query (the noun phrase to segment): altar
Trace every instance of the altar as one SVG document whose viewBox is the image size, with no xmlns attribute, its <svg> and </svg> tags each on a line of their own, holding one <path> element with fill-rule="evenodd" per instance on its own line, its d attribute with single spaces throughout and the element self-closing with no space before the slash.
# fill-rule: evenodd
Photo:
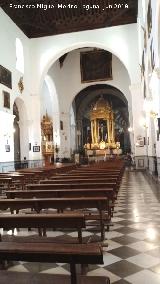
<svg viewBox="0 0 160 284">
<path fill-rule="evenodd" d="M 104 156 L 113 154 L 118 155 L 123 152 L 120 148 L 120 143 L 119 141 L 115 141 L 115 127 L 114 116 L 114 112 L 112 108 L 112 104 L 111 106 L 107 100 L 106 102 L 102 96 L 97 100 L 97 101 L 93 107 L 91 108 L 89 116 L 90 116 L 90 137 L 88 137 L 87 141 L 89 142 L 84 145 L 85 151 L 87 156 Z"/>
<path fill-rule="evenodd" d="M 91 150 L 87 150 L 86 148 L 86 156 L 91 157 L 102 157 L 104 159 L 105 157 L 109 158 L 113 155 L 121 155 L 122 153 L 122 149 L 112 149 L 114 150 L 107 149 L 103 149 Z"/>
</svg>

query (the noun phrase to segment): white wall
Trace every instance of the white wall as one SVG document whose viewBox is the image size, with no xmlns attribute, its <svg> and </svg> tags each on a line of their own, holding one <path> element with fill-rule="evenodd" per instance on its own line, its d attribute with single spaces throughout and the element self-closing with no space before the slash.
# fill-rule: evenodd
<svg viewBox="0 0 160 284">
<path fill-rule="evenodd" d="M 47 85 L 45 81 L 44 82 L 41 94 L 40 95 L 40 101 L 41 115 L 41 119 L 42 119 L 44 114 L 45 116 L 47 111 L 48 116 L 51 117 L 53 116 L 53 101 L 51 99 L 50 93 Z"/>
<path fill-rule="evenodd" d="M 40 141 L 40 114 L 38 116 L 39 110 L 39 104 L 35 105 L 35 101 L 30 87 L 31 85 L 32 72 L 31 67 L 31 48 L 30 41 L 24 34 L 12 21 L 4 12 L 0 7 L 0 40 L 1 44 L 0 51 L 0 64 L 12 72 L 12 90 L 1 84 L 0 85 L 0 95 L 3 90 L 10 92 L 11 108 L 9 109 L 3 107 L 3 99 L 2 94 L 0 97 L 0 109 L 3 118 L 7 118 L 10 122 L 10 128 L 11 128 L 13 124 L 13 120 L 11 115 L 13 114 L 13 104 L 16 98 L 20 98 L 24 105 L 26 112 L 25 122 L 20 116 L 21 126 L 21 133 L 24 133 L 23 138 L 24 140 L 21 146 L 22 152 L 22 160 L 25 155 L 29 159 L 37 159 L 41 158 L 41 154 L 37 153 L 29 152 L 28 141 L 32 143 L 32 147 L 36 140 L 39 145 Z M 23 45 L 24 53 L 24 74 L 23 74 L 16 70 L 16 38 L 20 39 Z M 3 134 L 1 129 L 1 137 L 0 141 L 1 149 L 0 162 L 5 161 L 14 161 L 13 129 L 12 129 L 8 129 L 8 131 L 12 132 L 12 138 L 10 141 L 11 150 L 10 154 L 6 153 L 4 149 L 4 145 Z M 20 92 L 18 87 L 18 83 L 21 76 L 23 76 L 24 90 L 22 94 Z M 29 136 L 26 134 L 25 136 L 25 128 L 29 128 Z M 39 131 L 36 131 L 37 128 Z"/>
<path fill-rule="evenodd" d="M 37 93 L 42 86 L 44 78 L 47 72 L 50 67 L 59 57 L 65 53 L 81 47 L 85 47 L 88 46 L 93 47 L 97 47 L 108 50 L 119 58 L 123 63 L 127 69 L 129 73 L 132 83 L 138 83 L 140 78 L 139 79 L 140 72 L 138 64 L 138 47 L 134 44 L 138 42 L 137 29 L 137 24 L 129 24 L 131 25 L 126 25 L 114 27 L 95 30 L 73 33 L 61 35 L 42 38 L 36 39 L 31 39 L 32 51 L 32 55 L 34 58 L 32 68 L 33 71 L 36 75 L 36 79 L 38 84 L 35 85 L 35 79 L 33 75 L 32 86 L 33 92 Z"/>
</svg>

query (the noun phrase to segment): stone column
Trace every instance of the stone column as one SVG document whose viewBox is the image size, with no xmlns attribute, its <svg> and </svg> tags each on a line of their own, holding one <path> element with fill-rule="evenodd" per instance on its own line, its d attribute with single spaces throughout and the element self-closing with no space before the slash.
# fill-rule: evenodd
<svg viewBox="0 0 160 284">
<path fill-rule="evenodd" d="M 7 171 L 14 170 L 14 131 L 13 126 L 14 118 L 15 116 L 9 113 L 3 112 L 5 111 L 0 111 L 0 119 L 1 123 L 0 130 L 0 171 Z"/>
<path fill-rule="evenodd" d="M 31 163 L 32 165 L 30 166 L 38 166 L 38 160 L 40 164 L 40 162 L 43 159 L 41 151 L 41 124 L 40 105 L 40 99 L 38 95 L 34 95 L 30 96 L 30 99 L 28 107 L 29 111 L 28 129 L 29 137 L 29 143 L 31 143 L 31 151 L 29 151 L 29 160 L 33 161 L 34 159 L 35 163 Z M 33 147 L 36 146 L 40 146 L 40 152 L 33 152 Z"/>
<path fill-rule="evenodd" d="M 94 121 L 92 119 L 91 124 L 91 131 L 92 143 L 94 143 L 94 126 L 93 125 Z"/>
<path fill-rule="evenodd" d="M 107 126 L 108 134 L 107 132 L 108 138 L 108 143 L 110 143 L 110 120 L 108 118 L 107 122 Z"/>
<path fill-rule="evenodd" d="M 146 135 L 145 127 L 141 124 L 142 119 L 145 119 L 144 115 L 143 106 L 144 100 L 143 95 L 141 89 L 141 83 L 136 83 L 138 84 L 132 84 L 129 88 L 131 93 L 132 101 L 132 109 L 133 121 L 133 125 L 129 125 L 132 127 L 133 127 L 133 139 L 134 143 L 130 146 L 132 146 L 131 152 L 132 151 L 134 156 L 135 156 L 136 167 L 139 168 L 143 169 L 147 167 L 147 157 L 148 155 L 147 150 L 147 146 L 138 147 L 136 144 L 137 143 L 137 139 L 141 137 L 142 139 L 143 140 Z"/>
</svg>

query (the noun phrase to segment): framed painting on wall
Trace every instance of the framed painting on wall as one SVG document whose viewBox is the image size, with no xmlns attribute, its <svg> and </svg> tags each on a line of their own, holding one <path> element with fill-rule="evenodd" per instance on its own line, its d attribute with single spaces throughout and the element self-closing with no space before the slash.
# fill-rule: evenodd
<svg viewBox="0 0 160 284">
<path fill-rule="evenodd" d="M 5 145 L 5 150 L 6 152 L 10 152 L 10 145 L 6 144 L 8 145 Z"/>
<path fill-rule="evenodd" d="M 33 146 L 33 152 L 40 152 L 40 146 Z"/>
<path fill-rule="evenodd" d="M 6 86 L 11 89 L 12 89 L 12 75 L 10 71 L 4 67 L 0 65 L 0 84 L 2 84 Z"/>
<path fill-rule="evenodd" d="M 138 167 L 140 168 L 144 168 L 144 159 L 138 159 Z"/>
<path fill-rule="evenodd" d="M 4 91 L 3 92 L 3 103 L 4 101 L 3 105 L 4 107 L 10 109 L 10 94 L 8 92 Z"/>
<path fill-rule="evenodd" d="M 102 50 L 92 50 L 94 51 L 81 52 L 80 55 L 81 76 L 81 82 L 83 83 L 97 81 L 101 81 L 112 80 L 112 55 L 110 52 Z"/>
<path fill-rule="evenodd" d="M 63 121 L 60 121 L 60 130 L 63 130 Z"/>
</svg>

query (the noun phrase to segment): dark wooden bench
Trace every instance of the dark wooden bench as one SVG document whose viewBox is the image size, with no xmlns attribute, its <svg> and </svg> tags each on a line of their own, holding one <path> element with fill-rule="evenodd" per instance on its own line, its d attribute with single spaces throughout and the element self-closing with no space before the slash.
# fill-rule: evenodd
<svg viewBox="0 0 160 284">
<path fill-rule="evenodd" d="M 69 229 L 73 228 L 77 230 L 78 234 L 78 239 L 79 243 L 82 243 L 82 228 L 86 228 L 85 222 L 85 218 L 84 214 L 76 213 L 69 214 L 65 213 L 66 214 L 29 214 L 21 215 L 23 214 L 4 215 L 6 214 L 0 215 L 0 228 L 6 229 L 21 228 L 38 228 L 39 236 L 46 236 L 46 228 L 58 228 L 62 229 L 66 228 Z"/>
<path fill-rule="evenodd" d="M 69 244 L 63 244 L 41 243 L 35 243 L 27 242 L 23 243 L 7 242 L 0 242 L 0 261 L 15 261 L 13 260 L 20 261 L 36 262 L 59 263 L 70 263 L 71 280 L 71 284 L 77 284 L 76 264 L 103 264 L 103 255 L 101 246 L 98 244 L 75 244 L 77 245 Z"/>
<path fill-rule="evenodd" d="M 10 188 L 12 184 L 12 178 L 10 177 L 1 177 L 0 175 L 0 186 L 3 190 L 5 188 L 6 189 L 10 189 Z"/>
<path fill-rule="evenodd" d="M 70 189 L 50 190 L 11 190 L 6 192 L 6 195 L 8 199 L 21 198 L 54 198 L 68 197 L 72 198 L 79 197 L 107 197 L 109 201 L 109 205 L 111 204 L 114 205 L 114 203 L 116 196 L 115 192 L 112 188 L 102 189 L 104 188 L 91 189 Z M 109 206 L 108 211 L 108 216 L 106 217 L 106 221 L 110 222 L 112 216 L 111 207 Z M 109 223 L 107 226 L 107 230 L 109 230 Z"/>
<path fill-rule="evenodd" d="M 94 182 L 99 183 L 112 182 L 110 183 L 115 182 L 115 183 L 117 182 L 117 178 L 113 177 L 114 178 L 110 177 L 100 177 L 98 178 L 94 176 L 95 177 L 78 177 L 78 178 L 73 176 L 73 177 L 67 178 L 69 179 L 64 179 L 63 177 L 54 179 L 54 178 L 50 180 L 48 180 L 48 183 L 69 183 L 73 182 L 84 183 L 92 183 Z"/>
<path fill-rule="evenodd" d="M 6 194 L 7 198 L 11 199 L 18 198 L 35 198 L 33 197 L 40 198 L 48 198 L 59 197 L 57 198 L 64 197 L 84 197 L 82 196 L 89 197 L 107 197 L 111 200 L 114 201 L 115 197 L 115 190 L 114 192 L 113 188 L 97 188 L 78 189 L 80 188 L 72 189 L 67 189 L 69 188 L 63 189 L 57 189 L 51 190 L 53 189 L 39 190 L 29 190 L 29 188 L 28 186 L 28 190 L 12 190 L 6 191 Z"/>
<path fill-rule="evenodd" d="M 115 182 L 97 182 L 81 183 L 75 182 L 73 181 L 69 183 L 56 183 L 51 181 L 51 184 L 49 180 L 47 180 L 40 181 L 40 184 L 27 185 L 27 189 L 32 190 L 36 190 L 34 189 L 40 190 L 51 189 L 55 190 L 53 189 L 75 189 L 77 188 L 81 189 L 94 188 L 113 188 L 115 191 L 116 192 L 118 191 L 117 187 L 117 183 Z"/>
<path fill-rule="evenodd" d="M 101 236 L 101 240 L 103 241 L 105 237 L 105 225 L 103 216 L 106 210 L 107 212 L 108 208 L 108 199 L 105 197 L 80 197 L 78 198 L 60 198 L 36 199 L 0 199 L 0 210 L 5 210 L 9 208 L 12 214 L 13 214 L 16 209 L 16 213 L 18 213 L 20 209 L 25 209 L 29 208 L 36 211 L 39 214 L 42 209 L 46 209 L 51 208 L 59 210 L 61 213 L 64 209 L 69 208 L 72 210 L 91 208 L 95 208 L 97 209 L 99 213 L 99 217 Z"/>
<path fill-rule="evenodd" d="M 11 173 L 7 173 L 2 175 L 1 173 L 0 178 L 2 177 L 9 178 L 13 179 L 12 180 L 11 188 L 12 186 L 12 188 L 15 187 L 19 186 L 21 189 L 24 189 L 25 185 L 25 176 L 21 174 Z"/>
<path fill-rule="evenodd" d="M 62 177 L 74 176 L 81 177 L 79 176 L 84 177 L 91 177 L 91 176 L 95 177 L 95 172 L 93 172 L 89 171 L 89 173 L 86 169 L 86 171 L 78 171 L 72 172 L 72 171 L 66 174 L 67 173 L 52 176 L 51 179 L 53 178 Z M 114 177 L 119 178 L 120 176 L 119 171 L 118 173 L 116 172 L 96 172 L 96 177 Z"/>
<path fill-rule="evenodd" d="M 73 177 L 65 179 L 62 177 L 63 178 L 59 178 L 48 180 L 49 181 L 44 180 L 44 183 L 48 183 L 47 182 L 51 184 L 53 183 L 58 184 L 77 183 L 81 184 L 98 183 L 114 183 L 116 184 L 116 188 L 117 192 L 119 189 L 119 185 L 120 185 L 118 180 L 117 177 L 100 177 L 98 178 L 94 176 L 92 177 L 78 177 L 80 178 Z M 40 182 L 41 184 L 41 181 Z M 43 181 L 42 182 L 43 184 Z"/>
<path fill-rule="evenodd" d="M 0 283 L 2 284 L 6 284 L 10 283 L 15 284 L 70 284 L 70 276 L 68 275 L 63 275 L 59 274 L 55 275 L 56 274 L 36 273 L 17 272 L 1 270 L 0 273 Z M 98 276 L 93 276 L 77 275 L 77 284 L 110 284 L 110 281 L 108 277 Z"/>
<path fill-rule="evenodd" d="M 19 176 L 23 175 L 24 177 L 24 183 L 25 185 L 31 183 L 35 183 L 35 174 L 32 172 L 11 172 L 11 174 Z"/>
</svg>

